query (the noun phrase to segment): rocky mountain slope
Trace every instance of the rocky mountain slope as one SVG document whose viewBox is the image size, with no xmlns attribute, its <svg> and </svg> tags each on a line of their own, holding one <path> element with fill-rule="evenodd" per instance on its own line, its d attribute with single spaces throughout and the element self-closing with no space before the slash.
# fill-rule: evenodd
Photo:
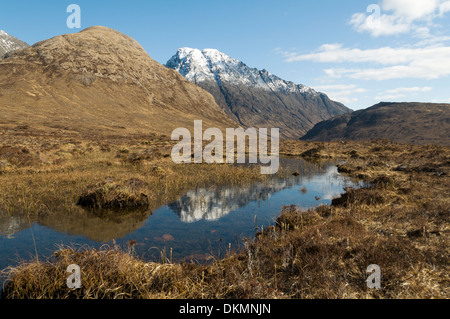
<svg viewBox="0 0 450 319">
<path fill-rule="evenodd" d="M 29 47 L 30 46 L 26 43 L 10 35 L 4 31 L 0 29 L 0 58 L 4 56 L 7 53 L 12 51 Z"/>
<path fill-rule="evenodd" d="M 214 98 L 209 93 L 188 81 L 177 72 L 169 69 L 153 60 L 135 40 L 117 31 L 104 27 L 92 27 L 78 33 L 59 36 L 38 43 L 29 48 L 12 52 L 0 61 L 0 128 L 9 128 L 18 126 L 53 132 L 67 132 L 73 134 L 145 134 L 150 132 L 170 135 L 175 128 L 181 127 L 192 128 L 194 120 L 204 120 L 206 126 L 223 128 L 236 126 L 215 102 Z"/>
<path fill-rule="evenodd" d="M 203 88 L 211 93 L 222 108 L 231 118 L 246 127 L 257 127 L 280 128 L 282 136 L 288 138 L 300 138 L 317 123 L 335 116 L 352 112 L 342 104 L 331 100 L 324 94 L 305 86 L 286 81 L 264 70 L 259 70 L 249 67 L 242 62 L 231 58 L 225 54 L 213 49 L 200 50 L 188 48 L 182 48 L 165 64 L 168 68 L 176 70 L 187 79 Z"/>
<path fill-rule="evenodd" d="M 389 139 L 394 142 L 418 144 L 427 144 L 450 145 L 450 104 L 414 103 L 380 103 L 372 107 L 349 114 L 342 115 L 323 122 L 319 123 L 301 139 L 305 141 L 325 141 L 348 140 L 366 140 Z"/>
</svg>

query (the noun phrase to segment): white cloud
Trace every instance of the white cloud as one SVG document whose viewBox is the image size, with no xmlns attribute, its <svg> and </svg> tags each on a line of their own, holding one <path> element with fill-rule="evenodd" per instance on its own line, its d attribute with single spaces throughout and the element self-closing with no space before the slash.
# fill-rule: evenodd
<svg viewBox="0 0 450 319">
<path fill-rule="evenodd" d="M 445 1 L 447 2 L 442 3 L 439 8 L 439 16 L 442 17 L 445 13 L 450 11 L 450 1 Z"/>
<path fill-rule="evenodd" d="M 315 88 L 316 89 L 325 91 L 330 90 L 349 90 L 356 89 L 357 87 L 356 85 L 352 84 L 332 84 L 328 85 L 324 85 L 314 86 Z"/>
<path fill-rule="evenodd" d="M 419 48 L 405 47 L 396 48 L 388 47 L 383 47 L 375 49 L 368 49 L 346 48 L 341 44 L 323 44 L 315 53 L 301 55 L 282 51 L 277 51 L 286 56 L 286 62 L 305 61 L 309 61 L 327 63 L 341 63 L 345 62 L 360 63 L 374 63 L 386 65 L 404 63 L 408 63 L 429 58 L 441 57 L 450 58 L 450 47 L 440 46 L 432 46 Z"/>
<path fill-rule="evenodd" d="M 450 75 L 450 47 L 447 46 L 431 45 L 423 47 L 400 47 L 398 48 L 386 47 L 365 50 L 354 48 L 346 48 L 341 44 L 324 44 L 317 51 L 309 54 L 296 54 L 291 52 L 277 51 L 285 56 L 285 62 L 305 61 L 309 61 L 325 63 L 338 63 L 369 64 L 370 68 L 331 68 L 323 70 L 327 76 L 334 78 L 348 77 L 353 79 L 380 80 L 408 78 L 433 79 L 438 79 Z M 375 67 L 379 65 L 382 67 Z"/>
<path fill-rule="evenodd" d="M 383 0 L 380 6 L 376 5 L 372 5 L 368 7 L 367 13 L 355 13 L 352 17 L 349 23 L 359 32 L 367 32 L 376 37 L 394 35 L 408 33 L 424 26 L 431 24 L 434 19 L 443 17 L 446 13 L 450 11 L 450 0 Z"/>
<path fill-rule="evenodd" d="M 331 100 L 339 102 L 344 104 L 348 106 L 349 104 L 356 103 L 360 100 L 359 99 L 355 97 L 352 97 L 348 95 L 338 95 L 340 94 L 333 95 L 329 94 L 331 95 L 328 95 Z"/>
<path fill-rule="evenodd" d="M 407 33 L 411 31 L 411 24 L 402 21 L 393 16 L 387 15 L 384 14 L 376 17 L 372 15 L 368 16 L 363 13 L 355 13 L 352 17 L 350 22 L 358 32 L 362 33 L 367 32 L 371 33 L 374 37 L 383 36 L 387 36 L 400 34 Z"/>
<path fill-rule="evenodd" d="M 389 93 L 393 94 L 398 93 L 409 93 L 424 92 L 428 92 L 432 90 L 434 88 L 430 87 L 402 87 L 404 88 L 399 88 L 387 90 L 386 92 Z"/>
<path fill-rule="evenodd" d="M 402 99 L 413 96 L 417 96 L 418 93 L 428 92 L 434 89 L 431 87 L 402 87 L 400 88 L 399 88 L 387 90 L 381 94 L 377 95 L 374 99 L 378 101 L 386 101 L 391 100 L 389 101 L 395 100 Z"/>
<path fill-rule="evenodd" d="M 394 16 L 403 18 L 408 21 L 411 21 L 431 18 L 445 1 L 446 0 L 383 0 L 381 5 L 382 9 L 388 11 L 392 11 Z"/>
<path fill-rule="evenodd" d="M 420 28 L 416 28 L 415 32 L 413 35 L 414 38 L 417 38 L 421 40 L 419 42 L 415 44 L 416 47 L 427 46 L 439 44 L 442 44 L 446 42 L 450 41 L 450 36 L 443 35 L 439 35 L 431 34 L 430 28 L 428 27 L 418 27 Z"/>
<path fill-rule="evenodd" d="M 368 90 L 364 88 L 360 88 L 353 84 L 335 84 L 331 85 L 324 85 L 314 86 L 314 89 L 321 91 L 325 93 L 333 100 L 338 101 L 345 104 L 354 103 L 358 102 L 358 98 L 355 95 L 367 92 Z"/>
<path fill-rule="evenodd" d="M 349 47 L 341 43 L 327 43 L 308 53 L 298 53 L 297 49 L 285 50 L 278 48 L 274 51 L 283 56 L 286 62 L 300 62 L 307 61 L 327 64 L 323 71 L 326 76 L 327 80 L 339 81 L 364 80 L 382 81 L 386 80 L 415 79 L 433 80 L 447 78 L 450 74 L 450 35 L 446 34 L 447 30 L 437 25 L 440 18 L 450 11 L 450 0 L 381 0 L 380 5 L 370 5 L 367 13 L 355 13 L 349 23 L 359 32 L 368 32 L 374 36 L 408 34 L 410 38 L 416 40 L 406 45 L 395 45 L 363 49 L 355 47 Z M 314 87 L 324 92 L 332 99 L 348 104 L 356 102 L 360 99 L 368 99 L 368 90 L 352 84 L 335 84 L 318 86 Z M 429 92 L 434 88 L 424 86 L 415 87 L 399 87 L 377 93 L 376 100 L 403 100 Z"/>
</svg>

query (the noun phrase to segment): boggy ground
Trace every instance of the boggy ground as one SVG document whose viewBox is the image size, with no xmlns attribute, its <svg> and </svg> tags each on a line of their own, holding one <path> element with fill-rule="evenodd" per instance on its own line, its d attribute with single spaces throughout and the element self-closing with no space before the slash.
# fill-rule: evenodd
<svg viewBox="0 0 450 319">
<path fill-rule="evenodd" d="M 176 199 L 188 189 L 212 183 L 222 184 L 227 183 L 233 184 L 248 182 L 257 179 L 264 179 L 257 168 L 248 169 L 231 165 L 175 165 L 171 159 L 171 151 L 174 144 L 167 136 L 116 136 L 100 137 L 90 136 L 86 137 L 58 135 L 38 135 L 34 132 L 22 132 L 8 132 L 1 136 L 0 153 L 0 214 L 22 214 L 31 217 L 78 210 L 80 206 L 98 208 L 122 208 L 146 205 L 153 209 Z"/>
<path fill-rule="evenodd" d="M 231 252 L 225 258 L 201 265 L 190 263 L 147 263 L 134 256 L 132 245 L 127 249 L 113 247 L 98 249 L 78 249 L 63 247 L 48 260 L 24 262 L 17 267 L 5 270 L 10 278 L 2 293 L 3 298 L 297 298 L 449 298 L 450 276 L 449 267 L 450 149 L 438 146 L 419 146 L 394 144 L 387 141 L 365 142 L 311 143 L 284 141 L 281 146 L 281 156 L 302 157 L 310 160 L 333 159 L 346 161 L 338 167 L 340 172 L 364 180 L 367 186 L 360 189 L 349 189 L 329 206 L 303 211 L 295 207 L 285 207 L 274 225 L 263 230 L 239 252 Z M 225 165 L 192 165 L 176 166 L 170 163 L 170 140 L 156 136 L 143 138 L 78 141 L 60 137 L 50 141 L 34 137 L 20 137 L 21 144 L 15 143 L 16 135 L 10 135 L 0 151 L 3 173 L 0 177 L 0 201 L 3 213 L 20 210 L 29 214 L 50 214 L 53 208 L 74 209 L 81 195 L 100 189 L 107 183 L 112 184 L 111 189 L 128 194 L 138 189 L 137 195 L 144 194 L 150 198 L 149 205 L 157 205 L 181 194 L 185 187 L 195 186 L 208 179 L 218 182 L 222 179 L 237 183 L 260 178 L 259 171 Z M 71 264 L 80 265 L 82 272 L 82 288 L 72 291 L 66 287 L 67 267 Z M 366 268 L 372 264 L 380 265 L 382 274 L 380 290 L 368 289 Z M 117 201 L 101 201 L 106 198 L 100 196 L 99 205 L 117 205 Z M 131 195 L 132 200 L 121 202 L 133 205 L 135 197 Z M 132 190 L 122 191 L 132 184 Z M 44 195 L 43 190 L 53 190 Z"/>
</svg>

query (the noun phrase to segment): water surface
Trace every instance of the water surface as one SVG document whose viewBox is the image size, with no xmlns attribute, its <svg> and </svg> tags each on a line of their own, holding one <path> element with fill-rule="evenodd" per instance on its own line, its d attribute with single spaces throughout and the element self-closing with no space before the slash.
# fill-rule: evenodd
<svg viewBox="0 0 450 319">
<path fill-rule="evenodd" d="M 214 185 L 190 190 L 176 201 L 152 211 L 145 210 L 113 214 L 85 211 L 78 213 L 60 213 L 41 216 L 33 221 L 20 215 L 14 216 L 0 217 L 0 269 L 16 264 L 19 258 L 29 260 L 38 255 L 42 257 L 49 256 L 61 245 L 84 246 L 97 248 L 115 243 L 124 248 L 130 240 L 136 241 L 135 252 L 139 257 L 149 261 L 160 261 L 162 254 L 174 261 L 186 260 L 205 261 L 209 256 L 222 257 L 227 250 L 241 247 L 243 238 L 253 238 L 257 231 L 272 224 L 279 215 L 283 206 L 294 205 L 307 208 L 330 203 L 333 198 L 344 192 L 343 188 L 354 184 L 349 180 L 338 174 L 335 163 L 312 164 L 302 160 L 284 159 L 280 163 L 287 172 L 299 172 L 299 177 L 288 174 L 284 178 L 272 177 L 267 181 L 238 186 L 222 185 Z"/>
</svg>

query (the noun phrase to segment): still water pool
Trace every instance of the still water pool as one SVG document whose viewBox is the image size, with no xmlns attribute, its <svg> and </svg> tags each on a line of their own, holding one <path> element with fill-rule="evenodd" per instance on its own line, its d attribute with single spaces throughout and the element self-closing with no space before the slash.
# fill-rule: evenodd
<svg viewBox="0 0 450 319">
<path fill-rule="evenodd" d="M 346 186 L 356 186 L 353 182 L 337 173 L 336 163 L 313 164 L 302 160 L 283 159 L 280 163 L 287 171 L 300 172 L 299 177 L 288 174 L 285 178 L 274 177 L 264 182 L 257 182 L 244 186 L 214 185 L 189 191 L 176 201 L 152 211 L 135 211 L 127 214 L 100 216 L 96 214 L 58 214 L 42 217 L 32 221 L 22 216 L 9 216 L 0 218 L 0 269 L 16 264 L 19 259 L 33 259 L 37 254 L 43 258 L 50 255 L 61 245 L 98 248 L 104 245 L 116 244 L 125 248 L 130 241 L 136 241 L 134 248 L 136 255 L 148 261 L 161 261 L 161 255 L 176 261 L 189 260 L 203 262 L 210 256 L 221 257 L 230 249 L 240 248 L 244 238 L 253 238 L 257 231 L 272 224 L 279 215 L 283 206 L 293 205 L 308 208 L 323 204 L 329 204 L 333 198 L 340 195 Z"/>
</svg>

